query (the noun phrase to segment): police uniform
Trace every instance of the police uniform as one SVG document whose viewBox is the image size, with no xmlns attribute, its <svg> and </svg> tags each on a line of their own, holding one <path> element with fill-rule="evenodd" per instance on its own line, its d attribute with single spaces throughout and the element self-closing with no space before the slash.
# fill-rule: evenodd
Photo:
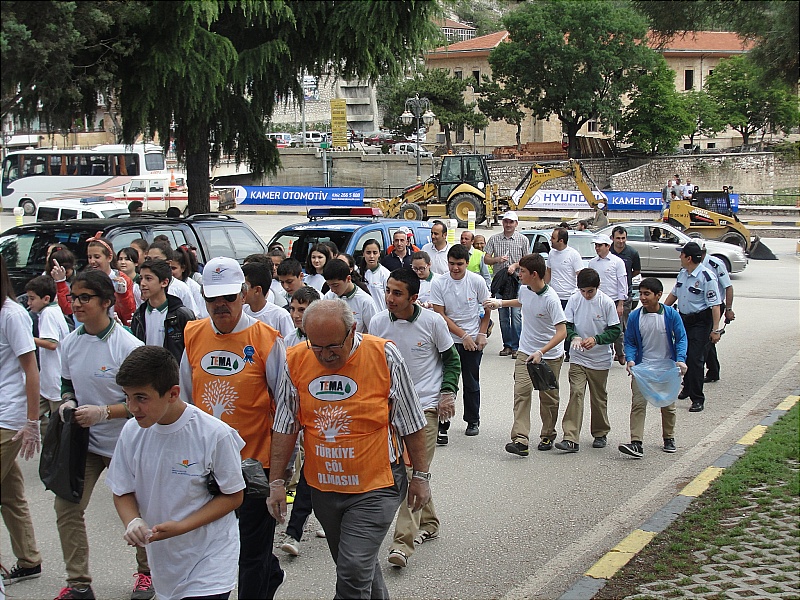
<svg viewBox="0 0 800 600">
<path fill-rule="evenodd" d="M 713 258 L 707 255 L 702 263 L 714 273 L 717 279 L 718 283 L 720 310 L 721 317 L 724 318 L 726 307 L 726 289 L 732 285 L 730 276 L 725 266 L 720 259 Z M 705 361 L 706 367 L 706 373 L 705 380 L 712 381 L 718 381 L 720 378 L 720 365 L 717 355 L 717 344 L 710 344 L 708 350 Z"/>
<path fill-rule="evenodd" d="M 678 274 L 676 283 L 671 292 L 677 299 L 677 304 L 687 335 L 688 345 L 686 362 L 688 369 L 684 377 L 684 394 L 691 398 L 693 407 L 698 404 L 703 407 L 705 399 L 703 392 L 703 373 L 705 358 L 710 343 L 710 337 L 714 323 L 712 308 L 720 303 L 718 283 L 713 273 L 700 262 L 690 273 L 684 267 Z"/>
</svg>

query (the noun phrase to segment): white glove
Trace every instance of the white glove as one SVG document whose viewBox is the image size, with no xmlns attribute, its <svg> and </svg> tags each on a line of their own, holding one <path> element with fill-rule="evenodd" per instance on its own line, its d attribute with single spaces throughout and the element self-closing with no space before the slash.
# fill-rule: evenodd
<svg viewBox="0 0 800 600">
<path fill-rule="evenodd" d="M 482 333 L 478 333 L 475 339 L 475 343 L 478 350 L 483 350 L 486 346 L 488 342 L 486 334 Z"/>
<path fill-rule="evenodd" d="M 680 371 L 680 375 L 685 375 L 688 369 L 688 366 L 683 362 L 676 362 L 677 365 Z"/>
<path fill-rule="evenodd" d="M 127 526 L 126 531 L 123 537 L 128 544 L 132 546 L 138 546 L 143 547 L 148 543 L 150 538 L 152 535 L 152 531 L 146 522 L 140 517 L 136 517 L 129 522 Z"/>
<path fill-rule="evenodd" d="M 58 283 L 66 280 L 66 270 L 64 267 L 60 266 L 57 260 L 53 260 L 53 267 L 51 270 L 51 276 L 57 284 Z"/>
<path fill-rule="evenodd" d="M 635 362 L 633 361 L 628 361 L 626 364 L 626 370 L 629 376 L 631 376 L 633 375 L 631 369 L 635 364 Z"/>
<path fill-rule="evenodd" d="M 438 418 L 440 423 L 444 423 L 449 421 L 455 416 L 455 402 L 456 394 L 452 392 L 441 392 L 439 396 L 438 409 L 437 407 Z"/>
<path fill-rule="evenodd" d="M 107 420 L 108 418 L 108 405 L 85 405 L 79 407 L 75 413 L 74 418 L 77 423 L 83 427 L 90 427 Z"/>
<path fill-rule="evenodd" d="M 502 304 L 502 299 L 490 298 L 483 302 L 483 307 L 486 309 L 499 309 Z"/>
<path fill-rule="evenodd" d="M 462 338 L 463 345 L 465 350 L 470 351 L 477 351 L 478 347 L 474 340 L 469 334 L 465 334 Z"/>
<path fill-rule="evenodd" d="M 74 397 L 67 399 L 59 406 L 58 411 L 60 417 L 63 423 L 65 422 L 64 413 L 67 408 L 75 409 L 77 406 L 77 402 Z"/>
<path fill-rule="evenodd" d="M 583 341 L 580 337 L 577 336 L 572 339 L 571 344 L 571 349 L 574 350 L 582 350 L 582 349 L 581 345 Z"/>
<path fill-rule="evenodd" d="M 38 420 L 30 420 L 29 418 L 23 428 L 18 431 L 12 438 L 12 442 L 22 438 L 22 444 L 20 454 L 24 460 L 28 460 L 33 457 L 36 452 L 40 449 L 40 424 Z"/>
<path fill-rule="evenodd" d="M 287 515 L 286 496 L 285 479 L 277 479 L 270 482 L 270 494 L 267 500 L 267 507 L 270 514 L 278 523 L 284 523 Z"/>
</svg>

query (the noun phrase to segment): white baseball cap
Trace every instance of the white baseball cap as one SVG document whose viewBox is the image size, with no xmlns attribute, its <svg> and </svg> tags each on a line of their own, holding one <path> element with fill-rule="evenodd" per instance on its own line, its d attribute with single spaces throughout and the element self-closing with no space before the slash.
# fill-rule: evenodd
<svg viewBox="0 0 800 600">
<path fill-rule="evenodd" d="M 240 293 L 245 282 L 245 276 L 238 262 L 234 259 L 227 257 L 218 257 L 212 259 L 207 262 L 203 269 L 203 295 L 208 298 Z"/>
<path fill-rule="evenodd" d="M 506 220 L 506 219 L 518 222 L 518 217 L 516 212 L 514 211 L 507 211 L 506 213 L 502 215 L 501 220 Z"/>
<path fill-rule="evenodd" d="M 611 246 L 612 242 L 611 238 L 607 235 L 603 234 L 598 234 L 594 236 L 593 241 L 594 244 L 603 244 Z"/>
</svg>

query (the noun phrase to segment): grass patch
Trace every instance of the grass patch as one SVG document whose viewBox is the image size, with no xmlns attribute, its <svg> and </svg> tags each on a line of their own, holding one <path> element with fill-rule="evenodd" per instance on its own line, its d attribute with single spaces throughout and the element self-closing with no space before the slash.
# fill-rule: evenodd
<svg viewBox="0 0 800 600">
<path fill-rule="evenodd" d="M 777 503 L 794 501 L 800 494 L 800 473 L 795 466 L 800 458 L 800 447 L 797 442 L 800 432 L 798 425 L 800 405 L 796 405 L 777 422 L 729 468 L 669 527 L 661 533 L 611 579 L 594 598 L 601 599 L 621 598 L 636 593 L 640 582 L 661 579 L 689 578 L 695 574 L 701 572 L 703 564 L 694 553 L 700 551 L 719 553 L 721 546 L 729 545 L 739 551 L 745 529 L 755 523 L 764 524 L 764 511 L 754 515 L 751 490 L 758 490 L 759 504 L 770 507 L 766 514 L 780 518 L 784 516 Z M 740 519 L 734 528 L 724 528 L 721 521 L 733 517 Z M 743 557 L 726 551 L 721 558 L 725 560 L 736 560 Z M 793 551 L 778 547 L 770 552 L 782 554 Z M 676 590 L 668 595 L 676 597 L 686 595 L 682 591 Z M 774 560 L 764 558 L 758 564 L 774 564 Z M 746 576 L 739 568 L 734 573 Z M 776 536 L 768 529 L 770 539 Z M 743 514 L 745 507 L 752 507 Z M 769 548 L 764 543 L 761 548 Z"/>
</svg>

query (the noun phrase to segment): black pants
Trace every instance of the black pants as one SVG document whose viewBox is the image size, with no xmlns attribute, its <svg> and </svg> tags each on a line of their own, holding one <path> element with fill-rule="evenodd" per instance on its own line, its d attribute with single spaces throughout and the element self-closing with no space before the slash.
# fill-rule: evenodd
<svg viewBox="0 0 800 600">
<path fill-rule="evenodd" d="M 706 355 L 710 344 L 710 336 L 713 326 L 712 313 L 709 308 L 699 313 L 687 314 L 680 313 L 686 331 L 688 344 L 686 362 L 688 368 L 683 380 L 684 384 L 684 393 L 688 395 L 693 403 L 704 404 L 705 399 L 703 391 L 704 367 Z"/>
<path fill-rule="evenodd" d="M 272 552 L 276 522 L 269 512 L 264 498 L 254 498 L 246 496 L 239 510 L 240 551 L 239 560 L 238 594 L 241 599 L 266 600 L 271 600 L 283 577 L 278 559 Z M 269 479 L 269 470 L 265 469 L 265 474 Z"/>
<path fill-rule="evenodd" d="M 720 364 L 718 358 L 716 349 L 717 345 L 712 343 L 709 346 L 706 358 L 707 379 L 718 380 L 720 379 Z"/>
<path fill-rule="evenodd" d="M 306 480 L 304 473 L 304 464 L 301 468 L 299 480 L 296 489 L 295 498 L 292 506 L 291 515 L 287 526 L 286 533 L 299 542 L 302 538 L 304 527 L 313 509 L 311 495 L 311 489 Z"/>
<path fill-rule="evenodd" d="M 568 360 L 570 356 L 570 347 L 571 343 L 566 337 L 563 343 L 565 354 L 565 358 Z M 560 300 L 562 310 L 565 310 L 568 300 Z"/>
</svg>

